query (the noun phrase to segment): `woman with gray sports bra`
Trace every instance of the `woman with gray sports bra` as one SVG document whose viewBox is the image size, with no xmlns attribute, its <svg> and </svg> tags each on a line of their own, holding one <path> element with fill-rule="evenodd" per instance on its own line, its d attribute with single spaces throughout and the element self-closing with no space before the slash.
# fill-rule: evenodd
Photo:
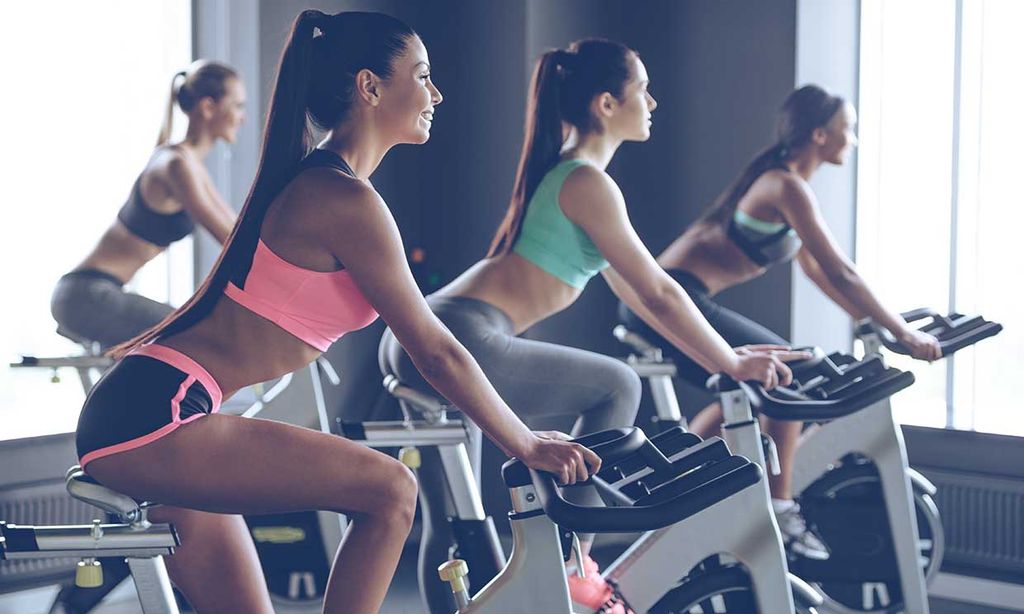
<svg viewBox="0 0 1024 614">
<path fill-rule="evenodd" d="M 547 51 L 537 63 L 530 88 L 523 147 L 510 205 L 487 256 L 427 300 L 433 312 L 472 354 L 501 396 L 527 423 L 542 416 L 564 415 L 574 418 L 573 436 L 634 424 L 642 387 L 634 371 L 616 359 L 584 350 L 517 337 L 532 325 L 569 307 L 578 298 L 587 282 L 600 271 L 617 295 L 678 336 L 681 345 L 709 370 L 727 372 L 739 378 L 760 380 L 770 387 L 791 377 L 782 360 L 789 357 L 781 346 L 778 353 L 734 351 L 705 321 L 686 294 L 657 264 L 629 224 L 624 197 L 604 170 L 623 141 L 647 141 L 656 102 L 648 92 L 648 73 L 636 52 L 617 42 L 590 39 L 576 42 L 566 50 Z M 450 593 L 432 570 L 448 557 L 446 486 L 436 451 L 423 449 L 419 476 L 423 520 L 419 568 L 421 587 L 430 613 L 451 612 Z M 573 564 L 583 567 L 584 579 L 570 573 L 568 581 L 573 601 L 592 610 L 622 614 L 626 612 L 588 555 Z M 380 343 L 381 368 L 415 387 L 427 386 L 389 330 Z M 598 505 L 596 491 L 566 493 L 580 502 Z"/>
<path fill-rule="evenodd" d="M 935 338 L 909 328 L 897 314 L 884 307 L 837 244 L 824 221 L 809 181 L 821 164 L 842 164 L 849 149 L 858 143 L 854 131 L 857 116 L 851 104 L 817 86 L 808 85 L 793 91 L 783 104 L 777 124 L 777 143 L 758 154 L 700 218 L 658 257 L 658 263 L 680 283 L 713 327 L 732 345 L 783 344 L 787 341 L 760 324 L 720 305 L 712 298 L 719 292 L 762 275 L 768 268 L 795 258 L 810 279 L 853 318 L 873 317 L 912 349 L 915 358 L 931 360 L 941 356 Z M 792 464 L 802 424 L 762 417 L 763 429 L 777 444 L 782 473 L 769 478 L 774 508 L 785 540 L 793 551 L 809 558 L 828 559 L 827 547 L 807 529 L 791 493 Z M 682 378 L 702 387 L 710 373 L 678 350 L 626 304 L 620 304 L 620 317 L 627 326 L 660 343 L 675 361 Z M 689 423 L 692 431 L 703 437 L 718 434 L 722 411 L 716 403 L 706 408 Z"/>
<path fill-rule="evenodd" d="M 217 62 L 200 60 L 174 76 L 164 124 L 160 133 L 155 151 L 132 187 L 127 200 L 90 254 L 70 272 L 59 279 L 51 301 L 51 311 L 61 335 L 82 342 L 97 342 L 104 349 L 125 341 L 158 323 L 174 310 L 170 306 L 127 291 L 123 288 L 142 267 L 173 243 L 191 234 L 197 221 L 221 243 L 228 239 L 236 214 L 219 195 L 202 162 L 217 141 L 234 142 L 238 128 L 244 119 L 245 91 L 240 77 L 233 68 Z M 174 105 L 179 106 L 189 119 L 185 139 L 170 144 Z"/>
</svg>

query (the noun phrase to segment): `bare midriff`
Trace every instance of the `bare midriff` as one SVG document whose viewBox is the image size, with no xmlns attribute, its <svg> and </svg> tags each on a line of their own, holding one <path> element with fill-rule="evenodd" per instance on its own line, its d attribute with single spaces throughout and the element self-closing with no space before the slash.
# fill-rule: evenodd
<svg viewBox="0 0 1024 614">
<path fill-rule="evenodd" d="M 126 283 L 147 263 L 163 252 L 165 248 L 142 239 L 135 235 L 116 218 L 87 257 L 73 270 L 89 269 L 98 270 L 110 274 Z M 182 210 L 182 204 L 172 197 L 169 189 L 157 178 L 146 172 L 140 179 L 140 191 L 146 206 L 163 215 L 172 215 Z"/>
<path fill-rule="evenodd" d="M 111 275 L 126 283 L 146 264 L 162 252 L 164 248 L 141 239 L 134 235 L 119 221 L 115 220 L 111 226 L 105 231 L 96 245 L 83 261 L 76 266 L 74 270 L 90 269 L 102 271 Z"/>
<path fill-rule="evenodd" d="M 721 225 L 707 222 L 699 222 L 689 228 L 666 249 L 656 260 L 665 269 L 677 269 L 689 272 L 702 281 L 708 288 L 709 294 L 713 295 L 763 274 L 765 269 L 750 260 L 730 239 Z"/>
<path fill-rule="evenodd" d="M 482 260 L 437 292 L 437 296 L 463 297 L 481 300 L 505 312 L 514 324 L 515 334 L 519 334 L 538 322 L 570 306 L 581 294 L 582 290 L 570 286 L 513 252 Z"/>
<path fill-rule="evenodd" d="M 156 342 L 179 351 L 202 365 L 218 383 L 225 399 L 243 387 L 273 379 L 302 368 L 320 356 L 321 352 L 270 321 L 252 312 L 222 294 L 211 312 L 198 323 L 182 332 Z"/>
</svg>

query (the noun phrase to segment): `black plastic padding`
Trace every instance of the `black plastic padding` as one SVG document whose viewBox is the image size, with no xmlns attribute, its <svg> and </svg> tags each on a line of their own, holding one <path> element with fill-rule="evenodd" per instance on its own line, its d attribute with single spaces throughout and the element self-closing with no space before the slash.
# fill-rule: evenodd
<svg viewBox="0 0 1024 614">
<path fill-rule="evenodd" d="M 890 396 L 912 384 L 915 379 L 911 373 L 887 367 L 880 356 L 872 355 L 860 361 L 849 355 L 836 353 L 826 356 L 819 349 L 813 348 L 814 358 L 802 362 L 794 372 L 794 383 L 789 387 L 779 386 L 768 392 L 757 382 L 742 382 L 737 385 L 743 389 L 751 404 L 751 408 L 778 420 L 825 421 L 835 419 L 859 410 Z"/>
<path fill-rule="evenodd" d="M 711 463 L 696 471 L 691 471 L 681 475 L 657 487 L 647 495 L 636 500 L 635 505 L 641 506 L 657 505 L 706 485 L 749 463 L 746 459 L 740 456 L 731 456 L 718 462 Z"/>
<path fill-rule="evenodd" d="M 657 450 L 648 440 L 641 429 L 634 427 L 610 429 L 572 440 L 594 451 L 602 460 L 602 464 L 613 465 L 644 448 L 648 448 L 657 454 Z M 525 486 L 531 483 L 531 478 L 524 463 L 518 459 L 513 459 L 502 465 L 502 474 L 503 480 L 508 488 Z"/>
<path fill-rule="evenodd" d="M 39 550 L 38 544 L 35 537 L 35 530 L 30 527 L 22 527 L 15 525 L 10 525 L 0 521 L 0 541 L 0 559 L 7 558 L 3 555 L 8 552 L 13 553 L 35 552 Z"/>
<path fill-rule="evenodd" d="M 741 467 L 699 488 L 654 505 L 638 505 L 616 508 L 579 506 L 568 502 L 562 497 L 552 475 L 530 470 L 541 505 L 550 519 L 563 528 L 577 532 L 596 533 L 637 532 L 655 530 L 672 525 L 758 482 L 762 477 L 762 471 L 756 464 L 748 462 Z"/>
<path fill-rule="evenodd" d="M 358 441 L 365 440 L 366 438 L 365 428 L 361 422 L 344 422 L 339 418 L 337 421 L 339 426 L 340 434 L 347 439 Z"/>
<path fill-rule="evenodd" d="M 844 394 L 833 394 L 827 399 L 815 399 L 808 394 L 781 387 L 766 392 L 761 386 L 744 385 L 750 392 L 753 407 L 771 418 L 780 420 L 825 421 L 835 419 L 856 412 L 890 396 L 914 383 L 914 374 L 894 369 L 887 369 L 884 373 L 865 381 L 854 382 L 850 384 Z"/>
<path fill-rule="evenodd" d="M 709 377 L 705 384 L 706 388 L 716 394 L 737 390 L 739 386 L 738 382 L 728 375 L 724 373 L 716 373 Z"/>
<path fill-rule="evenodd" d="M 650 441 L 666 456 L 671 456 L 692 446 L 701 443 L 702 439 L 697 435 L 687 432 L 682 426 L 674 426 L 650 438 Z"/>
<path fill-rule="evenodd" d="M 649 494 L 652 490 L 684 473 L 694 470 L 706 464 L 722 460 L 729 457 L 730 453 L 726 444 L 722 439 L 716 437 L 708 439 L 703 445 L 694 447 L 682 457 L 675 460 L 669 469 L 653 472 L 620 485 L 621 492 L 634 499 L 638 499 Z M 629 480 L 631 474 L 636 474 L 637 470 L 622 474 L 621 478 L 615 473 L 621 470 L 616 466 L 606 478 L 612 481 L 623 478 Z M 601 476 L 605 473 L 602 469 Z"/>
<path fill-rule="evenodd" d="M 663 457 L 669 457 L 702 442 L 701 438 L 691 433 L 686 432 L 681 426 L 676 425 L 650 438 L 650 443 L 654 445 Z M 605 461 L 599 474 L 605 479 L 614 482 L 639 471 L 649 467 L 648 455 L 640 452 L 613 464 L 609 464 Z"/>
<path fill-rule="evenodd" d="M 492 518 L 489 516 L 482 520 L 453 518 L 449 520 L 457 548 L 454 557 L 468 561 L 470 572 L 470 582 L 475 587 L 481 587 L 497 574 L 505 564 L 504 555 Z"/>
<path fill-rule="evenodd" d="M 999 334 L 1002 330 L 1002 324 L 989 321 L 980 316 L 968 316 L 954 312 L 945 317 L 929 309 L 923 308 L 900 314 L 909 323 L 927 319 L 930 320 L 918 329 L 932 335 L 938 340 L 943 357 L 949 356 L 962 349 L 975 344 L 986 338 Z M 909 349 L 888 331 L 869 318 L 859 322 L 855 330 L 858 335 L 876 334 L 886 348 L 895 353 L 910 355 Z"/>
<path fill-rule="evenodd" d="M 826 354 L 820 347 L 812 346 L 792 348 L 792 351 L 803 351 L 811 353 L 812 357 L 808 359 L 787 362 L 786 364 L 790 369 L 794 378 L 798 378 L 803 374 L 810 372 L 817 368 L 821 362 L 827 358 Z"/>
</svg>

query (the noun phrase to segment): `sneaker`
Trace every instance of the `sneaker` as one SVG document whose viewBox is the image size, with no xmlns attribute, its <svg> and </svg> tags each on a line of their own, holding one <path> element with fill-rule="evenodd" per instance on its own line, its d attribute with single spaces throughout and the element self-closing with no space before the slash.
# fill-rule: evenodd
<svg viewBox="0 0 1024 614">
<path fill-rule="evenodd" d="M 601 575 L 597 563 L 587 555 L 583 563 L 585 577 L 581 578 L 575 571 L 569 572 L 567 576 L 567 582 L 571 599 L 576 604 L 602 614 L 633 614 L 633 611 L 626 608 L 614 590 Z"/>
<path fill-rule="evenodd" d="M 822 561 L 829 559 L 830 555 L 828 548 L 809 528 L 805 520 L 801 514 L 799 505 L 794 503 L 786 509 L 776 512 L 776 518 L 782 535 L 783 541 L 788 550 L 795 554 L 805 558 Z"/>
</svg>

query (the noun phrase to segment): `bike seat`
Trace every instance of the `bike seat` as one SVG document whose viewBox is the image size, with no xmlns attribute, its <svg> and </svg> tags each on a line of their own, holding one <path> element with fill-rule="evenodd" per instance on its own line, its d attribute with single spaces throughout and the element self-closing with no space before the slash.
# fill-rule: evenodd
<svg viewBox="0 0 1024 614">
<path fill-rule="evenodd" d="M 406 404 L 413 409 L 429 418 L 438 416 L 447 411 L 456 409 L 448 401 L 437 395 L 433 390 L 427 391 L 413 388 L 403 383 L 395 375 L 389 374 L 384 377 L 383 386 L 393 396 Z"/>
<path fill-rule="evenodd" d="M 95 350 L 100 345 L 95 341 L 58 326 L 56 330 L 57 334 L 82 346 L 90 353 L 96 353 Z"/>
<path fill-rule="evenodd" d="M 66 475 L 66 487 L 69 494 L 74 498 L 94 506 L 116 516 L 125 522 L 133 523 L 143 519 L 143 509 L 153 506 L 149 503 L 137 500 L 102 485 L 86 473 L 78 464 L 70 468 Z"/>
<path fill-rule="evenodd" d="M 649 356 L 656 353 L 660 359 L 661 349 L 647 339 L 641 334 L 626 327 L 625 325 L 620 324 L 615 326 L 612 332 L 616 339 L 628 346 L 639 355 Z"/>
</svg>

